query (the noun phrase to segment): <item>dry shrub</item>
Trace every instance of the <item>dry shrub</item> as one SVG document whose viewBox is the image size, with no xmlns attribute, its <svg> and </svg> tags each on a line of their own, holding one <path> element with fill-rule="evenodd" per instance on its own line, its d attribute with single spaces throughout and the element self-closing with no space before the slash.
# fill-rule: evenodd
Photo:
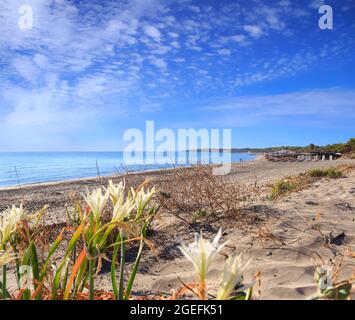
<svg viewBox="0 0 355 320">
<path fill-rule="evenodd" d="M 212 166 L 196 166 L 189 168 L 178 168 L 167 174 L 167 178 L 163 181 L 160 187 L 161 193 L 164 200 L 162 206 L 168 212 L 184 220 L 189 223 L 199 220 L 208 222 L 216 218 L 217 215 L 225 215 L 235 218 L 240 217 L 242 210 L 246 208 L 257 199 L 260 194 L 260 189 L 256 182 L 252 185 L 246 184 L 236 181 L 227 176 L 218 176 L 214 175 Z"/>
<path fill-rule="evenodd" d="M 284 246 L 286 245 L 285 240 L 282 236 L 273 231 L 273 225 L 272 225 L 270 220 L 269 220 L 258 226 L 253 230 L 249 230 L 249 232 L 253 240 L 253 242 L 259 242 L 260 244 L 263 248 L 269 245 L 270 244 L 278 246 Z"/>
</svg>

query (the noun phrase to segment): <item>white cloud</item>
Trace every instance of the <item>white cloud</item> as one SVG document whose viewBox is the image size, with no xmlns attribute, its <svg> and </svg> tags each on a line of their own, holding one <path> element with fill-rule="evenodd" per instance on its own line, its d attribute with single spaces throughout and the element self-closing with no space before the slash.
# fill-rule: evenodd
<svg viewBox="0 0 355 320">
<path fill-rule="evenodd" d="M 200 13 L 201 12 L 200 7 L 192 5 L 188 7 L 192 12 L 196 13 Z"/>
<path fill-rule="evenodd" d="M 163 59 L 154 57 L 150 57 L 150 60 L 151 64 L 152 64 L 159 68 L 159 69 L 166 70 L 167 66 L 167 64 Z"/>
<path fill-rule="evenodd" d="M 231 50 L 229 49 L 224 48 L 222 49 L 217 50 L 218 54 L 223 56 L 227 56 L 231 55 Z"/>
<path fill-rule="evenodd" d="M 179 34 L 175 32 L 170 32 L 168 33 L 170 37 L 171 36 L 173 38 L 178 38 L 179 36 Z"/>
<path fill-rule="evenodd" d="M 222 100 L 200 109 L 202 111 L 209 112 L 222 111 L 227 114 L 229 119 L 239 119 L 238 124 L 256 124 L 257 122 L 275 119 L 282 123 L 282 119 L 287 119 L 287 121 L 297 121 L 301 122 L 306 119 L 311 120 L 319 125 L 324 125 L 332 127 L 346 121 L 349 123 L 355 121 L 355 90 L 343 90 L 336 88 L 329 88 L 325 89 L 318 89 L 274 95 L 258 96 L 243 96 Z M 343 118 L 346 113 L 346 119 Z"/>
<path fill-rule="evenodd" d="M 311 2 L 310 0 L 309 6 L 310 8 L 315 9 L 319 9 L 321 5 L 322 6 L 325 2 L 325 0 L 312 0 Z"/>
<path fill-rule="evenodd" d="M 228 38 L 232 41 L 234 41 L 238 43 L 244 43 L 246 40 L 246 36 L 244 35 L 235 35 Z"/>
<path fill-rule="evenodd" d="M 178 41 L 174 41 L 170 43 L 172 47 L 177 48 L 175 49 L 180 49 L 180 47 L 181 47 L 179 42 Z"/>
<path fill-rule="evenodd" d="M 145 26 L 144 29 L 145 34 L 149 36 L 155 40 L 155 41 L 160 42 L 161 37 L 161 33 L 155 26 L 147 25 L 149 26 Z"/>
<path fill-rule="evenodd" d="M 266 61 L 262 59 L 254 64 L 252 68 L 247 72 L 238 74 L 235 79 L 234 86 L 239 87 L 249 85 L 265 81 L 270 81 L 284 77 L 289 77 L 307 71 L 315 65 L 322 61 L 321 57 L 323 53 L 323 48 L 319 48 L 316 53 L 310 50 L 302 50 L 294 54 L 284 55 L 276 55 Z"/>
<path fill-rule="evenodd" d="M 161 105 L 158 103 L 152 103 L 148 104 L 141 104 L 139 108 L 140 111 L 143 112 L 154 112 L 158 111 L 162 109 Z"/>
<path fill-rule="evenodd" d="M 249 33 L 252 37 L 257 38 L 258 38 L 265 34 L 264 33 L 263 29 L 260 26 L 256 25 L 244 25 L 243 28 L 245 31 Z"/>
<path fill-rule="evenodd" d="M 12 64 L 13 68 L 17 71 L 18 75 L 22 76 L 25 79 L 31 81 L 35 80 L 38 73 L 38 69 L 30 58 L 18 56 L 13 59 Z"/>
<path fill-rule="evenodd" d="M 283 7 L 289 7 L 291 4 L 290 0 L 281 0 L 279 3 L 280 6 Z"/>
<path fill-rule="evenodd" d="M 104 118 L 122 117 L 143 110 L 159 111 L 157 104 L 165 105 L 161 93 L 169 92 L 171 101 L 183 92 L 186 99 L 197 94 L 209 93 L 228 94 L 237 87 L 252 85 L 256 83 L 294 75 L 311 69 L 313 65 L 341 54 L 354 43 L 341 40 L 319 45 L 315 53 L 300 42 L 299 53 L 282 52 L 283 42 L 271 42 L 272 35 L 295 31 L 292 23 L 304 22 L 304 16 L 312 11 L 307 7 L 297 6 L 291 1 L 283 0 L 279 3 L 246 7 L 238 2 L 213 6 L 200 5 L 189 9 L 190 1 L 180 1 L 174 2 L 162 0 L 90 1 L 48 0 L 27 0 L 25 4 L 32 5 L 34 14 L 33 30 L 25 31 L 18 28 L 18 7 L 23 4 L 23 0 L 1 0 L 0 27 L 0 126 L 7 131 L 7 138 L 0 138 L 0 148 L 6 139 L 11 142 L 11 134 L 16 135 L 11 127 L 20 122 L 26 130 L 33 132 L 32 138 L 40 140 L 41 132 L 64 132 L 87 123 L 92 127 Z M 270 44 L 265 55 L 259 55 L 258 41 L 264 35 L 270 35 Z M 232 52 L 238 55 L 238 66 L 233 56 Z M 136 101 L 142 101 L 141 108 Z M 296 17 L 294 22 L 288 17 Z M 42 126 L 40 131 L 34 126 Z"/>
<path fill-rule="evenodd" d="M 33 61 L 39 68 L 44 69 L 48 69 L 50 67 L 48 58 L 45 55 L 37 53 L 37 54 L 34 55 L 33 60 Z"/>
<path fill-rule="evenodd" d="M 171 47 L 164 45 L 162 45 L 152 51 L 153 54 L 165 55 L 166 54 L 170 51 L 171 51 Z"/>
</svg>

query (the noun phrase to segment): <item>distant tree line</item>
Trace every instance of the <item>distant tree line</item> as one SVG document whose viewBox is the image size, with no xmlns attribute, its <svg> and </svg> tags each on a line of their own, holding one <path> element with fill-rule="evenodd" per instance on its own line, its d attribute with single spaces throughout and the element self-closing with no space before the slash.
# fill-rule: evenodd
<svg viewBox="0 0 355 320">
<path fill-rule="evenodd" d="M 301 148 L 302 150 L 306 152 L 313 151 L 320 151 L 333 152 L 340 153 L 344 154 L 355 153 L 355 138 L 351 138 L 345 143 L 329 144 L 325 146 L 319 146 L 312 144 L 306 147 Z"/>
<path fill-rule="evenodd" d="M 326 151 L 338 152 L 346 154 L 351 153 L 355 153 L 355 138 L 352 138 L 347 141 L 349 142 L 344 143 L 328 145 L 324 147 Z"/>
<path fill-rule="evenodd" d="M 231 151 L 238 152 L 274 152 L 282 150 L 286 150 L 300 152 L 322 151 L 325 152 L 333 152 L 345 154 L 355 154 L 355 138 L 351 138 L 345 143 L 330 144 L 325 146 L 318 146 L 312 143 L 309 145 L 304 147 L 296 146 L 283 146 L 279 147 L 261 148 L 234 149 Z"/>
</svg>

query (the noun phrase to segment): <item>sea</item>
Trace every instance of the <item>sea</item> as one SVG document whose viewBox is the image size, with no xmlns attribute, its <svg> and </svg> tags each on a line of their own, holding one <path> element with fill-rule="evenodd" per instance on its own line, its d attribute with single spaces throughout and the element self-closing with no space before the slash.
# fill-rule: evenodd
<svg viewBox="0 0 355 320">
<path fill-rule="evenodd" d="M 5 187 L 37 183 L 52 182 L 111 175 L 126 172 L 137 172 L 175 167 L 180 166 L 188 166 L 192 164 L 214 164 L 230 162 L 234 163 L 253 160 L 255 156 L 251 154 L 240 153 L 212 152 L 197 151 L 192 158 L 189 152 L 176 152 L 168 158 L 167 154 L 157 155 L 157 154 L 142 152 L 139 156 L 135 155 L 127 157 L 123 152 L 115 152 L 0 152 L 0 187 Z M 136 162 L 135 159 L 141 159 Z"/>
</svg>

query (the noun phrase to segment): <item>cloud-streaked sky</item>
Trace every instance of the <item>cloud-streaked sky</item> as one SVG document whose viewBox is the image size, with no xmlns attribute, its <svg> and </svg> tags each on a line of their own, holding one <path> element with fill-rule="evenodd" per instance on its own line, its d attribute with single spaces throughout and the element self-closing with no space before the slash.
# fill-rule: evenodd
<svg viewBox="0 0 355 320">
<path fill-rule="evenodd" d="M 345 140 L 355 136 L 355 0 L 326 1 L 334 11 L 334 30 L 321 30 L 318 26 L 319 14 L 318 9 L 325 1 L 257 0 L 240 1 L 208 0 L 80 0 L 0 0 L 0 150 L 121 150 L 125 145 L 122 139 L 124 130 L 131 128 L 144 128 L 146 120 L 155 120 L 157 128 L 233 128 L 233 147 L 257 147 L 279 145 L 327 144 Z M 18 24 L 20 17 L 19 9 L 23 4 L 31 6 L 33 13 L 33 30 L 21 30 Z"/>
</svg>

